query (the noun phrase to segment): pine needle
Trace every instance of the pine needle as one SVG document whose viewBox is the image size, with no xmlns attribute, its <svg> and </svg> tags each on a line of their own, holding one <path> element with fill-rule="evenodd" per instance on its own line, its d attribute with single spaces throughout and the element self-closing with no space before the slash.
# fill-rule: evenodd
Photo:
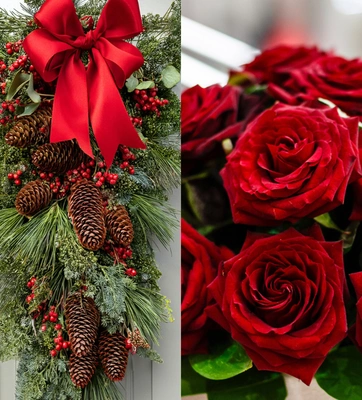
<svg viewBox="0 0 362 400">
<path fill-rule="evenodd" d="M 167 248 L 173 237 L 174 230 L 178 227 L 177 213 L 175 209 L 164 201 L 154 196 L 147 194 L 134 194 L 131 202 L 129 206 L 130 211 L 133 217 L 136 218 L 140 225 L 145 236 L 148 237 L 149 233 L 154 233 L 162 245 Z"/>
</svg>

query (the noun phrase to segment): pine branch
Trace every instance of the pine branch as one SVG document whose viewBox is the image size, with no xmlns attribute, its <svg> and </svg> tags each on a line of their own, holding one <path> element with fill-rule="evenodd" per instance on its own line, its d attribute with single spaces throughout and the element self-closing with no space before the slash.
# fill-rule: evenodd
<svg viewBox="0 0 362 400">
<path fill-rule="evenodd" d="M 57 202 L 43 210 L 32 218 L 26 223 L 15 229 L 10 237 L 1 237 L 2 254 L 17 260 L 21 260 L 25 263 L 31 263 L 34 267 L 34 271 L 38 270 L 42 272 L 43 268 L 55 267 L 56 261 L 56 253 L 59 246 L 59 237 L 63 237 L 73 229 L 65 211 Z"/>
<path fill-rule="evenodd" d="M 167 247 L 170 241 L 172 240 L 174 231 L 179 226 L 175 208 L 164 202 L 164 199 L 160 199 L 155 196 L 147 194 L 134 194 L 131 202 L 129 205 L 129 209 L 133 218 L 140 224 L 144 236 L 147 237 L 151 234 L 155 235 L 163 246 Z"/>
<path fill-rule="evenodd" d="M 137 327 L 140 331 L 142 335 L 157 344 L 160 334 L 160 323 L 172 321 L 166 298 L 159 293 L 148 288 L 138 285 L 133 281 L 125 277 L 124 282 L 125 306 L 126 310 L 125 317 L 125 324 L 133 329 Z"/>
<path fill-rule="evenodd" d="M 82 392 L 82 400 L 124 400 L 122 394 L 116 384 L 108 379 L 105 375 L 101 369 L 98 369 L 95 374 L 91 381 Z"/>
</svg>

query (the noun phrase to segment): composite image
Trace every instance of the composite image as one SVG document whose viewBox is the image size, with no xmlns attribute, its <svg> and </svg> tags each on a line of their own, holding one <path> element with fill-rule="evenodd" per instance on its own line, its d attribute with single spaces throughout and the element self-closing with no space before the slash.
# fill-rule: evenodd
<svg viewBox="0 0 362 400">
<path fill-rule="evenodd" d="M 0 400 L 362 400 L 362 0 L 78 0 L 0 0 Z"/>
</svg>

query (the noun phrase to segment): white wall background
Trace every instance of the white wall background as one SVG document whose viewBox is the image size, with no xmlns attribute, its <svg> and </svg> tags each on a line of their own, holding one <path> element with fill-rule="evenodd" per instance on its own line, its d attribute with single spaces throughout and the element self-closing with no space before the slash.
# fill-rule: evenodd
<svg viewBox="0 0 362 400">
<path fill-rule="evenodd" d="M 162 328 L 162 338 L 160 347 L 156 349 L 164 360 L 164 364 L 156 364 L 136 356 L 131 356 L 126 379 L 123 383 L 121 390 L 126 392 L 125 400 L 176 400 L 180 398 L 180 378 L 181 374 L 180 365 L 180 269 L 180 232 L 177 231 L 170 251 L 166 251 L 161 247 L 156 252 L 156 259 L 163 274 L 160 283 L 162 293 L 170 299 L 174 313 L 175 323 L 165 324 Z M 15 361 L 0 364 L 0 400 L 14 400 L 16 365 Z M 162 16 L 171 4 L 172 0 L 139 0 L 142 14 L 151 13 L 158 13 Z M 0 7 L 10 9 L 19 8 L 20 0 L 0 0 Z M 175 208 L 180 210 L 180 191 L 176 190 L 171 196 L 170 201 Z"/>
</svg>

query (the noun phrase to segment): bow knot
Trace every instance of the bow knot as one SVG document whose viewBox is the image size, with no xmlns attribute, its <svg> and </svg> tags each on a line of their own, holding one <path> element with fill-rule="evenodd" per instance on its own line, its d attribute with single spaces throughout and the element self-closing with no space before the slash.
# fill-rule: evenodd
<svg viewBox="0 0 362 400">
<path fill-rule="evenodd" d="M 94 31 L 92 30 L 88 32 L 87 32 L 85 36 L 79 36 L 74 42 L 74 47 L 77 48 L 84 50 L 89 50 L 93 47 L 94 47 L 96 41 L 94 37 Z"/>
<path fill-rule="evenodd" d="M 143 57 L 139 50 L 125 40 L 133 37 L 142 32 L 142 23 L 137 0 L 108 0 L 101 14 L 96 28 L 85 34 L 76 13 L 72 0 L 46 0 L 35 17 L 40 28 L 27 35 L 23 45 L 37 71 L 45 81 L 49 82 L 57 79 L 53 110 L 50 141 L 55 142 L 77 139 L 79 145 L 86 154 L 93 156 L 89 136 L 89 119 L 99 147 L 108 167 L 112 164 L 113 159 L 119 145 L 145 149 L 145 145 L 140 138 L 130 119 L 119 92 L 128 76 L 143 65 Z M 91 55 L 87 69 L 83 64 L 80 56 L 82 50 L 91 50 Z"/>
</svg>

